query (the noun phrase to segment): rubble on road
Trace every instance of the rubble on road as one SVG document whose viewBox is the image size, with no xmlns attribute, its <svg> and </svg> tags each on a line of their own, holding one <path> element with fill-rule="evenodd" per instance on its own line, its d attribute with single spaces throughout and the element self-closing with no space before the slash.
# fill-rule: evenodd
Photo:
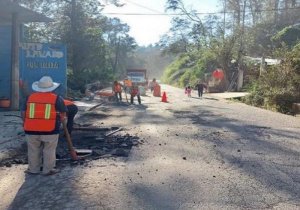
<svg viewBox="0 0 300 210">
<path fill-rule="evenodd" d="M 103 123 L 99 121 L 109 118 L 111 111 L 115 105 L 118 107 L 123 105 L 123 103 L 110 102 L 106 102 L 100 99 L 95 99 L 92 101 L 77 101 L 75 102 L 79 108 L 79 113 L 76 115 L 74 127 L 71 137 L 74 147 L 78 151 L 78 155 L 84 158 L 84 160 L 79 161 L 80 165 L 83 161 L 87 160 L 87 161 L 101 158 L 118 157 L 128 157 L 133 146 L 137 146 L 144 142 L 136 136 L 132 136 L 124 132 L 125 128 L 121 127 L 102 127 Z M 0 115 L 4 115 L 0 123 L 4 127 L 8 127 L 12 129 L 5 129 L 10 132 L 3 133 L 3 141 L 0 141 L 0 153 L 0 167 L 10 167 L 15 164 L 28 164 L 27 155 L 27 147 L 25 139 L 25 135 L 22 128 L 22 121 L 19 112 L 5 112 Z M 69 164 L 76 165 L 77 163 L 72 162 L 68 149 L 66 140 L 63 133 L 60 137 L 57 149 L 57 159 L 58 165 L 62 162 Z M 90 151 L 85 153 L 84 151 Z"/>
<path fill-rule="evenodd" d="M 141 140 L 136 136 L 132 136 L 128 134 L 122 135 L 111 135 L 116 133 L 116 131 L 121 131 L 122 128 L 111 127 L 113 128 L 97 128 L 100 130 L 74 130 L 72 134 L 72 140 L 75 150 L 78 151 L 78 155 L 85 159 L 78 162 L 86 160 L 93 160 L 101 158 L 116 157 L 128 157 L 131 150 L 133 146 L 137 146 L 143 143 L 143 140 Z M 11 157 L 3 160 L 0 163 L 0 167 L 10 167 L 14 164 L 28 164 L 27 155 L 27 150 L 25 144 L 18 152 L 18 153 Z M 69 152 L 67 149 L 67 142 L 64 138 L 62 133 L 59 140 L 56 155 L 57 153 L 57 158 L 58 166 L 60 161 L 71 161 L 71 157 Z M 113 134 L 107 135 L 107 131 Z"/>
<path fill-rule="evenodd" d="M 92 150 L 91 158 L 95 159 L 100 158 L 105 155 L 128 157 L 130 151 L 133 146 L 137 146 L 144 142 L 136 136 L 132 136 L 128 134 L 122 135 L 107 135 L 107 128 L 102 130 L 74 130 L 72 134 L 72 140 L 73 144 L 76 149 L 87 149 Z M 59 156 L 59 159 L 66 159 L 70 158 L 68 151 L 65 150 L 66 146 L 66 141 L 63 140 L 59 142 L 57 152 Z M 112 127 L 109 132 L 109 133 L 117 131 L 120 131 L 121 128 Z"/>
</svg>

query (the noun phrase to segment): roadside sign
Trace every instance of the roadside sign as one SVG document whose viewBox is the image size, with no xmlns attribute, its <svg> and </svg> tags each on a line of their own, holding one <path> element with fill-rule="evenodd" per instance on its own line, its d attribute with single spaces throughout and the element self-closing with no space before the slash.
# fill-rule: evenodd
<svg viewBox="0 0 300 210">
<path fill-rule="evenodd" d="M 32 92 L 31 86 L 33 82 L 38 81 L 41 77 L 46 75 L 52 77 L 53 81 L 61 84 L 56 92 L 64 97 L 66 93 L 67 81 L 67 64 L 66 49 L 65 45 L 61 44 L 41 43 L 21 43 L 20 52 L 20 81 L 28 87 L 28 91 Z"/>
</svg>

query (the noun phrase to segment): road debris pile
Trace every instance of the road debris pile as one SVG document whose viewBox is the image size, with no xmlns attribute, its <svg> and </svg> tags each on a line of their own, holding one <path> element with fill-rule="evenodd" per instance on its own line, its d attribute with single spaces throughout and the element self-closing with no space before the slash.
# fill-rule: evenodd
<svg viewBox="0 0 300 210">
<path fill-rule="evenodd" d="M 128 134 L 118 135 L 116 133 L 122 130 L 122 128 L 116 127 L 106 128 L 94 127 L 88 126 L 90 127 L 81 127 L 76 129 L 72 134 L 72 139 L 75 150 L 78 152 L 78 156 L 82 158 L 81 162 L 85 160 L 93 160 L 102 158 L 119 157 L 128 157 L 132 147 L 144 143 L 144 141 L 139 139 L 137 136 L 132 136 Z M 26 143 L 15 155 L 1 161 L 0 163 L 0 167 L 10 167 L 15 164 L 28 164 L 27 156 L 27 152 Z M 71 161 L 70 153 L 69 153 L 66 140 L 65 139 L 64 134 L 61 134 L 56 152 L 58 162 L 59 161 Z"/>
<path fill-rule="evenodd" d="M 102 158 L 106 158 L 116 156 L 128 157 L 132 146 L 136 146 L 144 142 L 136 136 L 132 136 L 128 134 L 122 135 L 116 135 L 116 133 L 122 130 L 122 128 L 116 127 L 108 128 L 104 128 L 94 127 L 88 126 L 90 127 L 81 127 L 76 129 L 72 135 L 72 141 L 76 151 L 78 151 L 78 155 L 87 158 L 97 159 Z M 70 159 L 69 153 L 66 149 L 67 147 L 66 142 L 63 138 L 59 143 L 57 150 L 57 158 L 62 160 L 66 160 Z"/>
<path fill-rule="evenodd" d="M 94 160 L 94 159 L 116 157 L 128 157 L 133 146 L 137 146 L 144 142 L 137 137 L 128 134 L 123 127 L 109 127 L 110 125 L 103 127 L 104 121 L 113 116 L 112 114 L 113 110 L 121 108 L 124 106 L 129 108 L 129 104 L 125 103 L 110 102 L 97 98 L 90 101 L 83 100 L 81 101 L 77 101 L 77 105 L 79 108 L 79 112 L 76 117 L 71 138 L 75 151 L 80 158 L 80 162 Z M 17 148 L 12 148 L 7 155 L 3 156 L 0 160 L 0 167 L 10 167 L 16 164 L 28 164 L 27 155 L 27 147 L 25 138 L 25 134 L 21 126 L 21 117 L 13 115 L 12 123 L 17 124 L 13 121 L 15 117 L 20 118 L 18 122 L 18 138 L 20 138 L 19 145 Z M 56 152 L 57 160 L 57 164 L 62 165 L 68 164 L 68 162 L 76 163 L 70 154 L 65 134 L 61 127 L 61 132 Z M 9 132 L 12 133 L 16 131 L 14 130 Z M 10 137 L 7 141 L 11 141 Z"/>
</svg>

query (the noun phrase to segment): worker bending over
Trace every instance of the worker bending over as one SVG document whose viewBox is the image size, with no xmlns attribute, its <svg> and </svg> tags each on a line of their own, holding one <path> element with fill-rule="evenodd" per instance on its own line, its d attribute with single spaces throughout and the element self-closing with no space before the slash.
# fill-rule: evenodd
<svg viewBox="0 0 300 210">
<path fill-rule="evenodd" d="M 113 91 L 115 95 L 115 97 L 118 102 L 121 101 L 122 101 L 122 88 L 121 84 L 117 81 L 114 81 L 113 87 Z"/>
<path fill-rule="evenodd" d="M 140 105 L 141 103 L 141 99 L 138 86 L 137 85 L 133 85 L 130 91 L 131 98 L 130 101 L 132 105 L 133 103 L 134 97 L 137 96 L 138 102 Z"/>
<path fill-rule="evenodd" d="M 75 115 L 76 115 L 78 111 L 78 107 L 73 103 L 75 102 L 65 99 L 64 98 L 64 103 L 67 108 L 67 129 L 70 135 L 71 135 L 73 128 L 74 121 Z"/>
</svg>

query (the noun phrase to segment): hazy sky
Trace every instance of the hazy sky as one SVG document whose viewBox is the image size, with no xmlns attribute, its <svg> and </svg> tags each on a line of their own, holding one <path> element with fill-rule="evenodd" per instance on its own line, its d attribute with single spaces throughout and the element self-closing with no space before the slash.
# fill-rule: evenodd
<svg viewBox="0 0 300 210">
<path fill-rule="evenodd" d="M 134 37 L 137 43 L 144 46 L 158 42 L 160 38 L 160 36 L 166 33 L 170 27 L 170 21 L 173 16 L 161 15 L 124 15 L 127 14 L 159 14 L 164 13 L 165 4 L 166 0 L 121 0 L 121 2 L 125 4 L 122 8 L 118 8 L 112 5 L 106 6 L 103 12 L 106 16 L 113 17 L 117 17 L 123 22 L 128 24 L 131 28 L 129 34 Z M 199 12 L 212 12 L 219 11 L 221 7 L 219 0 L 183 0 L 187 8 L 191 8 L 195 9 Z M 117 14 L 106 14 L 108 13 L 119 13 Z"/>
</svg>

